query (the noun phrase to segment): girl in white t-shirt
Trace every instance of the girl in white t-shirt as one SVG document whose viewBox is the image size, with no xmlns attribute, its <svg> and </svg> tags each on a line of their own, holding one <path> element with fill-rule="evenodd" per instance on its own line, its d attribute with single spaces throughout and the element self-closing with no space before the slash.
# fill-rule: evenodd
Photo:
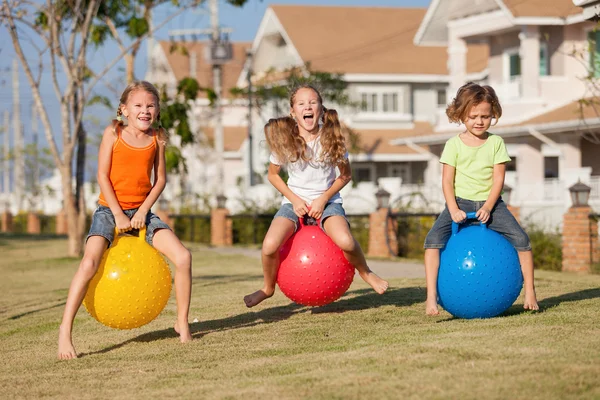
<svg viewBox="0 0 600 400">
<path fill-rule="evenodd" d="M 323 230 L 344 253 L 349 262 L 354 265 L 360 275 L 377 293 L 382 294 L 388 289 L 388 283 L 371 271 L 367 264 L 362 250 L 350 232 L 339 192 L 351 179 L 351 170 L 338 116 L 336 110 L 328 110 L 323 107 L 321 95 L 313 86 L 303 85 L 292 91 L 290 102 L 290 116 L 271 120 L 265 125 L 265 134 L 271 153 L 268 178 L 271 183 L 284 197 L 281 208 L 275 216 L 263 242 L 262 253 L 264 284 L 261 289 L 244 297 L 244 301 L 247 307 L 253 307 L 274 294 L 279 264 L 279 249 L 290 238 L 297 228 L 298 219 L 307 215 L 320 221 Z M 287 185 L 279 175 L 282 165 L 286 166 L 289 177 Z M 336 167 L 340 173 L 336 178 Z"/>
</svg>

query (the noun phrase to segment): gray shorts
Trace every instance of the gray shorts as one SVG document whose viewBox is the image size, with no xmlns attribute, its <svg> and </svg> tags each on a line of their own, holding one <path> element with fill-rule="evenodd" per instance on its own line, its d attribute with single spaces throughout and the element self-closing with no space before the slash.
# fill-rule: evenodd
<svg viewBox="0 0 600 400">
<path fill-rule="evenodd" d="M 490 218 L 487 224 L 489 228 L 499 233 L 503 236 L 514 246 L 517 251 L 527 251 L 531 250 L 531 244 L 528 236 L 510 212 L 500 197 L 491 211 Z M 439 249 L 444 248 L 451 235 L 452 229 L 452 220 L 447 205 L 446 206 L 435 222 L 425 239 L 424 248 L 435 248 Z M 486 201 L 473 201 L 464 199 L 457 197 L 456 199 L 459 209 L 466 213 L 471 212 L 475 212 L 483 206 Z M 479 224 L 480 221 L 473 220 L 465 222 L 466 225 Z"/>
<path fill-rule="evenodd" d="M 320 220 L 320 226 L 323 231 L 325 231 L 323 225 L 324 221 L 329 217 L 334 216 L 342 216 L 348 222 L 343 206 L 339 203 L 327 203 L 323 212 L 322 216 Z M 295 230 L 299 229 L 298 228 L 298 217 L 293 210 L 293 206 L 289 203 L 284 203 L 275 215 L 274 218 L 283 217 L 288 219 L 295 223 Z"/>
<path fill-rule="evenodd" d="M 109 207 L 99 205 L 93 215 L 90 229 L 86 238 L 86 242 L 92 236 L 102 236 L 109 242 L 108 247 L 110 247 L 114 241 L 116 224 L 114 217 Z M 152 212 L 148 212 L 146 216 L 146 235 L 145 239 L 151 246 L 155 231 L 162 229 L 170 229 L 170 227 Z M 131 219 L 138 209 L 123 210 L 126 215 Z"/>
</svg>

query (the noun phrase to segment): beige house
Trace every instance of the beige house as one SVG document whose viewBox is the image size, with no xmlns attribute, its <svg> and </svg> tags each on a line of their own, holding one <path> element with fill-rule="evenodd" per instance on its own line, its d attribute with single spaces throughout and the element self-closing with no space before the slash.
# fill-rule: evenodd
<svg viewBox="0 0 600 400">
<path fill-rule="evenodd" d="M 396 197 L 407 191 L 412 191 L 431 178 L 425 177 L 430 156 L 428 149 L 410 145 L 390 146 L 390 139 L 407 136 L 424 135 L 432 132 L 438 108 L 446 102 L 447 90 L 450 80 L 446 66 L 447 50 L 445 46 L 416 46 L 413 40 L 427 9 L 407 8 L 275 5 L 267 8 L 252 46 L 254 56 L 253 69 L 259 79 L 269 71 L 283 71 L 291 67 L 302 67 L 308 62 L 313 70 L 341 74 L 348 83 L 348 94 L 358 107 L 343 107 L 333 104 L 325 104 L 330 108 L 337 108 L 342 122 L 360 134 L 360 150 L 351 156 L 354 184 L 361 187 L 351 197 L 364 196 L 364 208 L 357 204 L 357 208 L 365 211 L 374 205 L 373 193 L 378 181 L 386 181 L 386 187 Z M 467 76 L 471 79 L 483 79 L 486 75 L 488 47 L 476 43 L 470 46 L 465 65 Z M 272 108 L 265 109 L 257 119 L 261 124 L 275 115 L 287 115 L 289 104 L 274 104 Z M 262 139 L 262 129 L 257 128 L 258 144 Z M 245 73 L 241 73 L 238 83 L 244 85 Z M 311 21 L 309 28 L 304 21 Z"/>
<path fill-rule="evenodd" d="M 197 144 L 184 147 L 183 154 L 187 162 L 188 174 L 175 174 L 169 178 L 170 182 L 164 195 L 176 208 L 182 206 L 193 206 L 213 197 L 216 193 L 217 184 L 216 179 L 217 174 L 214 147 L 214 111 L 205 92 L 200 91 L 192 107 L 190 121 L 192 129 L 197 132 Z M 236 84 L 246 60 L 246 51 L 250 48 L 251 43 L 238 42 L 233 44 L 233 59 L 223 66 L 222 75 L 223 138 L 224 146 L 223 163 L 225 187 L 234 187 L 247 168 L 243 165 L 246 140 L 248 136 L 247 107 L 246 102 L 235 99 L 229 92 Z M 202 87 L 213 88 L 213 67 L 207 63 L 204 56 L 209 42 L 180 42 L 160 41 L 153 47 L 150 57 L 151 61 L 145 79 L 159 85 L 165 85 L 171 95 L 175 94 L 177 82 L 186 77 L 194 77 Z"/>
<path fill-rule="evenodd" d="M 580 8 L 575 6 L 571 0 L 481 0 L 475 3 L 465 0 L 433 0 L 414 38 L 414 43 L 420 46 L 444 45 L 448 47 L 446 64 L 450 75 L 449 101 L 459 86 L 471 79 L 467 68 L 471 43 L 486 44 L 489 48 L 486 73 L 478 82 L 493 86 L 499 95 L 504 112 L 500 121 L 491 131 L 504 137 L 509 153 L 513 160 L 507 167 L 506 183 L 513 188 L 511 204 L 520 206 L 522 216 L 553 227 L 560 224 L 562 213 L 571 205 L 567 188 L 579 180 L 592 187 L 590 204 L 600 211 L 600 120 L 597 105 L 580 106 L 579 100 L 596 95 L 596 79 L 586 79 L 590 73 L 599 74 L 594 69 L 594 60 L 598 58 L 597 47 L 589 45 L 600 42 L 596 40 L 595 24 L 586 20 Z M 439 107 L 432 134 L 396 138 L 392 143 L 401 146 L 409 144 L 430 150 L 427 187 L 439 187 L 441 179 L 439 159 L 445 141 L 460 131 L 460 127 L 448 124 L 443 107 Z"/>
</svg>

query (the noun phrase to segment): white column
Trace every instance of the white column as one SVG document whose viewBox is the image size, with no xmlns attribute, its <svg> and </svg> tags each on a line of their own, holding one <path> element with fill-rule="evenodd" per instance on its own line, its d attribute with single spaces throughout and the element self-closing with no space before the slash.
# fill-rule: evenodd
<svg viewBox="0 0 600 400">
<path fill-rule="evenodd" d="M 458 89 L 466 82 L 467 68 L 467 45 L 465 40 L 450 32 L 449 33 L 447 69 L 450 77 L 450 84 L 447 93 L 447 102 L 450 103 L 455 96 Z"/>
<path fill-rule="evenodd" d="M 540 35 L 538 26 L 523 26 L 519 35 L 520 43 L 521 72 L 522 94 L 523 98 L 538 98 L 540 93 L 539 82 L 540 73 L 539 69 L 540 63 Z"/>
</svg>

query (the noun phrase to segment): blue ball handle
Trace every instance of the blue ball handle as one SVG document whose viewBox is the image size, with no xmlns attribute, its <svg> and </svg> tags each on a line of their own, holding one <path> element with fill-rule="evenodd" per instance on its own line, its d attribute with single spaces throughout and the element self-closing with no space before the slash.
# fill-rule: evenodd
<svg viewBox="0 0 600 400">
<path fill-rule="evenodd" d="M 458 233 L 459 228 L 459 224 L 455 223 L 457 222 L 452 221 L 452 235 L 454 235 Z M 467 213 L 466 214 L 466 218 L 465 222 L 468 220 L 473 219 L 477 219 L 476 214 L 476 212 L 469 212 Z M 483 223 L 485 224 L 481 224 L 482 228 L 483 229 L 487 229 L 487 224 Z"/>
</svg>

